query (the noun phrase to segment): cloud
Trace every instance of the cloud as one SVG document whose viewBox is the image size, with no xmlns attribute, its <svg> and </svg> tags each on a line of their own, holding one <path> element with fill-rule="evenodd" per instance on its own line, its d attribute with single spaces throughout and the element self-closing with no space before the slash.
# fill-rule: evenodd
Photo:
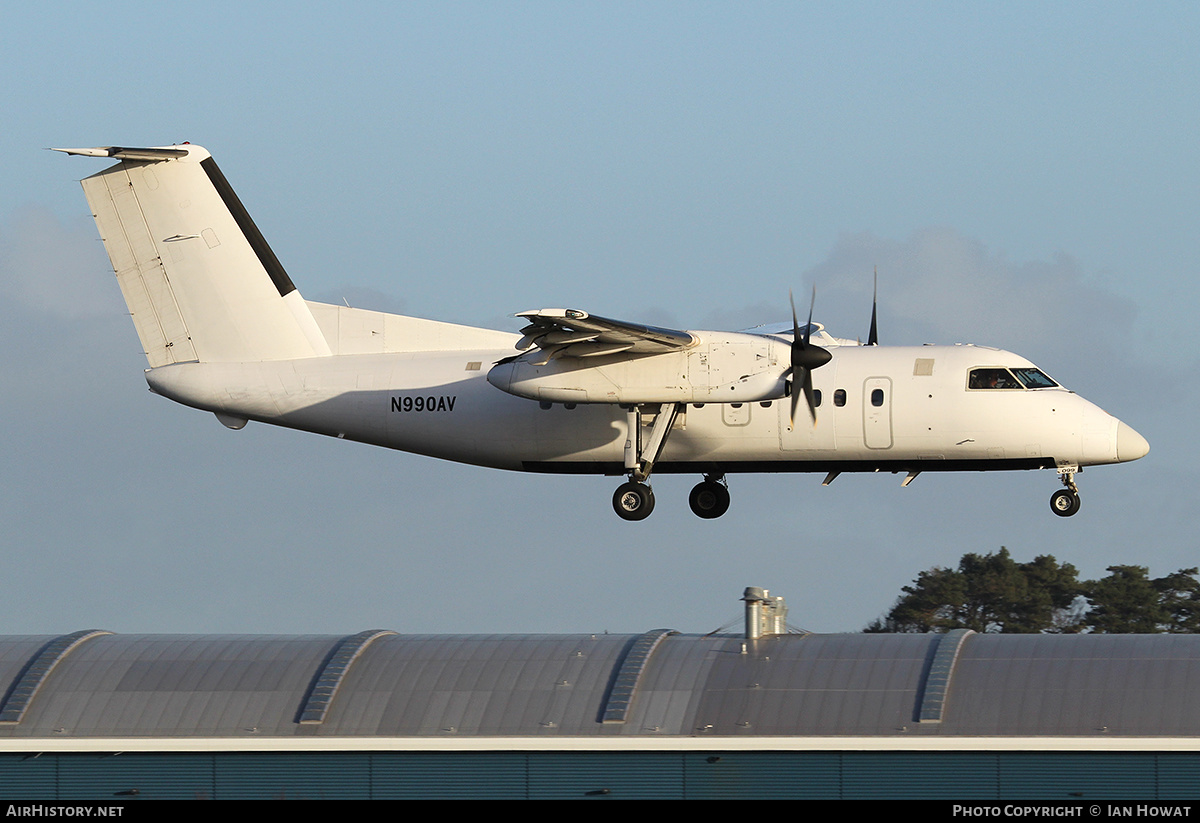
<svg viewBox="0 0 1200 823">
<path fill-rule="evenodd" d="M 1138 309 L 1133 302 L 1106 289 L 1071 256 L 1062 252 L 1047 260 L 1015 261 L 979 240 L 947 227 L 928 227 L 898 241 L 868 232 L 842 234 L 825 259 L 805 271 L 796 286 L 796 302 L 801 321 L 807 313 L 810 284 L 817 287 L 815 319 L 836 337 L 865 339 L 869 328 L 873 269 L 879 272 L 879 333 L 883 345 L 968 342 L 1016 351 L 1077 390 L 1110 393 L 1115 374 L 1121 375 L 1122 393 L 1133 393 L 1176 394 L 1162 365 L 1152 361 L 1144 349 L 1132 345 Z M 776 322 L 791 319 L 784 296 L 772 312 L 761 299 L 741 310 L 731 306 L 721 310 L 722 318 L 736 318 L 740 323 L 715 328 L 746 327 L 748 318 L 757 311 L 761 321 Z"/>
<path fill-rule="evenodd" d="M 841 235 L 825 258 L 796 277 L 794 287 L 797 312 L 802 322 L 808 313 L 811 285 L 817 287 L 815 319 L 836 337 L 865 339 L 869 328 L 873 269 L 879 272 L 879 323 L 881 342 L 888 345 L 969 342 L 1012 350 L 1054 369 L 1064 362 L 1099 377 L 1116 363 L 1124 364 L 1139 355 L 1126 344 L 1133 334 L 1137 311 L 1135 303 L 1106 289 L 1070 255 L 1061 252 L 1047 260 L 1015 261 L 979 240 L 947 227 L 928 227 L 902 239 L 890 239 L 866 232 Z M 751 302 L 714 307 L 703 316 L 686 316 L 676 308 L 646 307 L 630 318 L 666 326 L 717 329 L 746 329 L 759 325 L 791 322 L 786 292 L 765 296 L 759 288 Z"/>
<path fill-rule="evenodd" d="M 0 293 L 5 299 L 18 302 L 38 312 L 64 318 L 77 318 L 106 315 L 122 310 L 119 291 L 115 286 L 113 274 L 91 219 L 82 217 L 64 222 L 43 206 L 31 205 L 16 210 L 0 223 Z"/>
<path fill-rule="evenodd" d="M 1115 341 L 1130 333 L 1136 312 L 1134 304 L 1091 283 L 1077 262 L 1067 254 L 1059 253 L 1050 260 L 1013 262 L 1001 252 L 990 251 L 982 241 L 962 235 L 952 228 L 922 228 L 903 241 L 884 239 L 868 233 L 842 235 L 827 259 L 806 273 L 809 279 L 834 295 L 844 292 L 866 295 L 855 302 L 869 302 L 872 270 L 877 266 L 880 273 L 880 312 L 893 326 L 888 342 L 974 342 L 1029 349 L 1084 348 L 1094 352 L 1113 352 L 1117 347 Z"/>
<path fill-rule="evenodd" d="M 968 342 L 1005 349 L 1027 357 L 1070 388 L 1121 408 L 1135 407 L 1141 398 L 1150 398 L 1176 409 L 1194 392 L 1175 378 L 1171 366 L 1149 346 L 1137 343 L 1138 305 L 1108 289 L 1096 273 L 1088 272 L 1070 255 L 1062 252 L 1044 260 L 1018 261 L 950 227 L 927 227 L 898 240 L 867 232 L 843 234 L 825 258 L 796 277 L 795 298 L 800 321 L 807 317 L 811 285 L 817 289 L 815 319 L 836 337 L 865 340 L 869 327 L 872 293 L 872 270 L 879 268 L 879 334 L 883 345 Z M 759 324 L 790 323 L 786 291 L 773 300 L 756 295 L 751 302 L 721 306 L 700 318 L 683 318 L 681 312 L 648 308 L 630 319 L 672 327 L 743 330 Z"/>
</svg>

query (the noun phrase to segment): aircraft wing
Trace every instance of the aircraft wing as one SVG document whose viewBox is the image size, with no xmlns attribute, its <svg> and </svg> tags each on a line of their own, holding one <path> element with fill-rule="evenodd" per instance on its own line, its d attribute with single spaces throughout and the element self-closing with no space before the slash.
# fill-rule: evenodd
<svg viewBox="0 0 1200 823">
<path fill-rule="evenodd" d="M 539 309 L 516 314 L 530 321 L 521 331 L 523 335 L 516 348 L 526 351 L 536 346 L 543 354 L 542 364 L 552 359 L 599 356 L 630 352 L 636 354 L 656 354 L 685 349 L 697 343 L 697 338 L 688 332 L 643 325 L 601 317 L 573 309 Z"/>
</svg>

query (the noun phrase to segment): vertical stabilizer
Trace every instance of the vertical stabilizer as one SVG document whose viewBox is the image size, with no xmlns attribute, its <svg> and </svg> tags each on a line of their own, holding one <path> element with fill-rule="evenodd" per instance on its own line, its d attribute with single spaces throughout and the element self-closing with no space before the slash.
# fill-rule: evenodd
<svg viewBox="0 0 1200 823">
<path fill-rule="evenodd" d="M 306 304 L 208 152 L 199 146 L 186 145 L 166 148 L 61 149 L 69 153 L 118 158 L 121 162 L 81 182 L 151 367 L 190 361 L 222 362 L 280 360 L 330 355 L 330 349 Z"/>
</svg>

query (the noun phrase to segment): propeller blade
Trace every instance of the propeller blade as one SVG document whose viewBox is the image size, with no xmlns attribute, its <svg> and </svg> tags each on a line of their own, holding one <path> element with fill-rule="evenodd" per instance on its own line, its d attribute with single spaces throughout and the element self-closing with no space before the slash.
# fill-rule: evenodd
<svg viewBox="0 0 1200 823">
<path fill-rule="evenodd" d="M 790 403 L 789 427 L 794 429 L 794 423 L 801 396 L 805 399 L 814 426 L 817 420 L 815 398 L 810 369 L 800 369 L 793 372 L 792 387 L 790 394 L 791 405 Z"/>
<path fill-rule="evenodd" d="M 812 379 L 811 370 L 805 370 L 803 377 L 803 391 L 814 426 L 816 423 L 816 409 Z"/>
<path fill-rule="evenodd" d="M 804 336 L 804 344 L 807 348 L 810 338 L 813 312 L 815 307 L 815 298 L 816 290 L 814 283 L 810 304 L 810 310 Z"/>
<path fill-rule="evenodd" d="M 793 323 L 793 349 L 795 346 L 795 341 L 799 339 L 799 331 L 798 322 L 795 309 L 793 292 L 789 288 L 789 300 L 791 308 Z"/>
<path fill-rule="evenodd" d="M 796 378 L 794 372 L 793 373 L 790 395 L 789 429 L 793 429 L 796 413 L 798 406 L 801 389 L 797 384 Z"/>
<path fill-rule="evenodd" d="M 877 321 L 877 266 L 875 270 L 873 296 L 872 315 L 867 346 L 878 346 Z"/>
</svg>

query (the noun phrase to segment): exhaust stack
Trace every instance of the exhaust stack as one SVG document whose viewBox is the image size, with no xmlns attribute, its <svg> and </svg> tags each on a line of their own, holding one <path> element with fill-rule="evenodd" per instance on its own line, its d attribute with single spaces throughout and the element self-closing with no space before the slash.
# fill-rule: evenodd
<svg viewBox="0 0 1200 823">
<path fill-rule="evenodd" d="M 764 636 L 787 633 L 786 625 L 787 607 L 784 598 L 780 596 L 770 596 L 768 590 L 756 587 L 746 587 L 742 599 L 745 604 L 745 638 L 755 640 Z"/>
</svg>

